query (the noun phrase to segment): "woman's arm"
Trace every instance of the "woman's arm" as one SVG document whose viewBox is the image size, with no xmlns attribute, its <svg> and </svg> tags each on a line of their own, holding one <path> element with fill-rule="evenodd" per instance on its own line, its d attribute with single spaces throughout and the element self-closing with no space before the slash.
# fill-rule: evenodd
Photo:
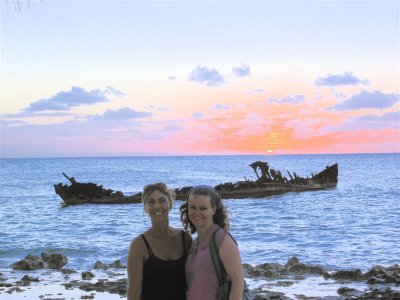
<svg viewBox="0 0 400 300">
<path fill-rule="evenodd" d="M 128 277 L 127 296 L 127 300 L 140 300 L 141 296 L 142 285 L 143 275 L 143 271 L 144 255 L 145 251 L 144 242 L 140 236 L 134 239 L 131 243 L 128 254 L 128 260 L 127 269 Z"/>
<path fill-rule="evenodd" d="M 231 280 L 231 289 L 229 297 L 229 300 L 242 300 L 243 295 L 244 283 L 243 271 L 241 261 L 239 250 L 236 244 L 228 234 L 224 239 L 221 246 L 219 251 L 220 257 L 227 272 Z"/>
<path fill-rule="evenodd" d="M 185 231 L 185 247 L 184 251 L 185 249 L 187 253 L 188 252 L 192 243 L 193 239 L 192 241 L 192 237 L 190 233 Z"/>
</svg>

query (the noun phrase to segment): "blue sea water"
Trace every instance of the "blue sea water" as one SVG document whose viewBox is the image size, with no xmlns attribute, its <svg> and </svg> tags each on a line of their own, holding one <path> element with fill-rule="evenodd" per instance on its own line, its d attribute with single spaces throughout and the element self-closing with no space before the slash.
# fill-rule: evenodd
<svg viewBox="0 0 400 300">
<path fill-rule="evenodd" d="M 302 262 L 321 265 L 329 269 L 340 269 L 359 268 L 364 271 L 377 264 L 387 266 L 400 263 L 400 154 L 345 154 L 341 155 L 227 156 L 139 157 L 79 158 L 2 159 L 0 167 L 0 273 L 14 262 L 30 254 L 38 255 L 42 252 L 65 254 L 69 259 L 68 268 L 91 268 L 96 260 L 109 263 L 119 259 L 126 261 L 128 247 L 132 238 L 141 233 L 149 226 L 149 220 L 141 204 L 62 206 L 60 198 L 55 194 L 53 185 L 60 182 L 69 183 L 62 175 L 62 171 L 82 182 L 94 182 L 129 195 L 140 191 L 145 184 L 162 181 L 172 188 L 197 184 L 216 184 L 256 178 L 249 164 L 257 160 L 269 161 L 271 167 L 282 171 L 291 170 L 304 177 L 325 168 L 327 164 L 339 163 L 339 182 L 337 188 L 331 190 L 286 194 L 259 199 L 223 200 L 231 213 L 231 231 L 239 243 L 242 261 L 253 265 L 266 262 L 285 263 L 291 256 L 297 256 Z M 170 215 L 172 226 L 181 227 L 178 213 L 181 202 L 177 200 Z"/>
</svg>

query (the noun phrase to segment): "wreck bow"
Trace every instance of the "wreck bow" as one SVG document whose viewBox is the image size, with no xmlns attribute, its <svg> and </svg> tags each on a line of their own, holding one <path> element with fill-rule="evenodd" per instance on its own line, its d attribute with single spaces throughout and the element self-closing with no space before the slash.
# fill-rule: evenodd
<svg viewBox="0 0 400 300">
<path fill-rule="evenodd" d="M 222 199 L 232 199 L 257 198 L 286 193 L 287 192 L 297 192 L 317 190 L 322 190 L 336 187 L 338 180 L 338 163 L 328 166 L 322 171 L 316 174 L 312 174 L 310 178 L 303 178 L 294 173 L 287 171 L 289 178 L 285 177 L 281 172 L 270 168 L 268 162 L 256 161 L 249 166 L 256 172 L 257 180 L 254 181 L 246 179 L 242 181 L 223 183 L 215 186 L 215 188 L 220 194 Z M 95 204 L 114 204 L 141 203 L 141 192 L 131 196 L 126 196 L 121 192 L 103 188 L 103 186 L 92 183 L 80 183 L 76 181 L 74 177 L 69 177 L 63 172 L 64 177 L 70 181 L 71 185 L 65 185 L 61 183 L 54 185 L 55 191 L 61 198 L 66 205 L 90 203 Z M 185 200 L 188 192 L 192 186 L 186 186 L 186 187 L 174 189 L 177 200 Z"/>
</svg>

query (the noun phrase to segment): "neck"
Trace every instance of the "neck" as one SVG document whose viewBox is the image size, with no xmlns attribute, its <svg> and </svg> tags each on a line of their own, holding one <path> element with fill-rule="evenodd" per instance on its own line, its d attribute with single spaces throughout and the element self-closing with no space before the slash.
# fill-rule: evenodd
<svg viewBox="0 0 400 300">
<path fill-rule="evenodd" d="M 204 227 L 200 228 L 195 228 L 197 229 L 199 241 L 200 241 L 204 239 L 206 235 L 208 230 L 214 223 L 213 222 Z"/>
<path fill-rule="evenodd" d="M 149 230 L 153 235 L 158 236 L 163 236 L 168 233 L 170 228 L 169 226 L 169 222 L 167 221 L 168 222 L 156 223 L 152 223 L 152 225 L 150 229 Z"/>
</svg>

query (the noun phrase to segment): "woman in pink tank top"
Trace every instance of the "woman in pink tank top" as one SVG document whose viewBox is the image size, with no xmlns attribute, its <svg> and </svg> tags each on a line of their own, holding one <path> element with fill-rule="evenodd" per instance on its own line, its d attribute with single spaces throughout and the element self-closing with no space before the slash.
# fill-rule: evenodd
<svg viewBox="0 0 400 300">
<path fill-rule="evenodd" d="M 228 232 L 229 224 L 227 212 L 218 193 L 213 187 L 205 185 L 200 185 L 192 188 L 188 194 L 187 201 L 180 207 L 181 215 L 181 220 L 185 229 L 189 230 L 194 234 L 197 230 L 198 236 L 193 242 L 188 254 L 185 269 L 188 289 L 187 294 L 187 300 L 212 300 L 217 299 L 218 288 L 219 284 L 212 260 L 210 250 L 210 240 L 213 233 L 217 230 L 215 237 L 219 254 L 231 283 L 231 288 L 229 298 L 231 300 L 242 300 L 244 286 L 243 273 L 240 254 L 236 243 Z"/>
</svg>

